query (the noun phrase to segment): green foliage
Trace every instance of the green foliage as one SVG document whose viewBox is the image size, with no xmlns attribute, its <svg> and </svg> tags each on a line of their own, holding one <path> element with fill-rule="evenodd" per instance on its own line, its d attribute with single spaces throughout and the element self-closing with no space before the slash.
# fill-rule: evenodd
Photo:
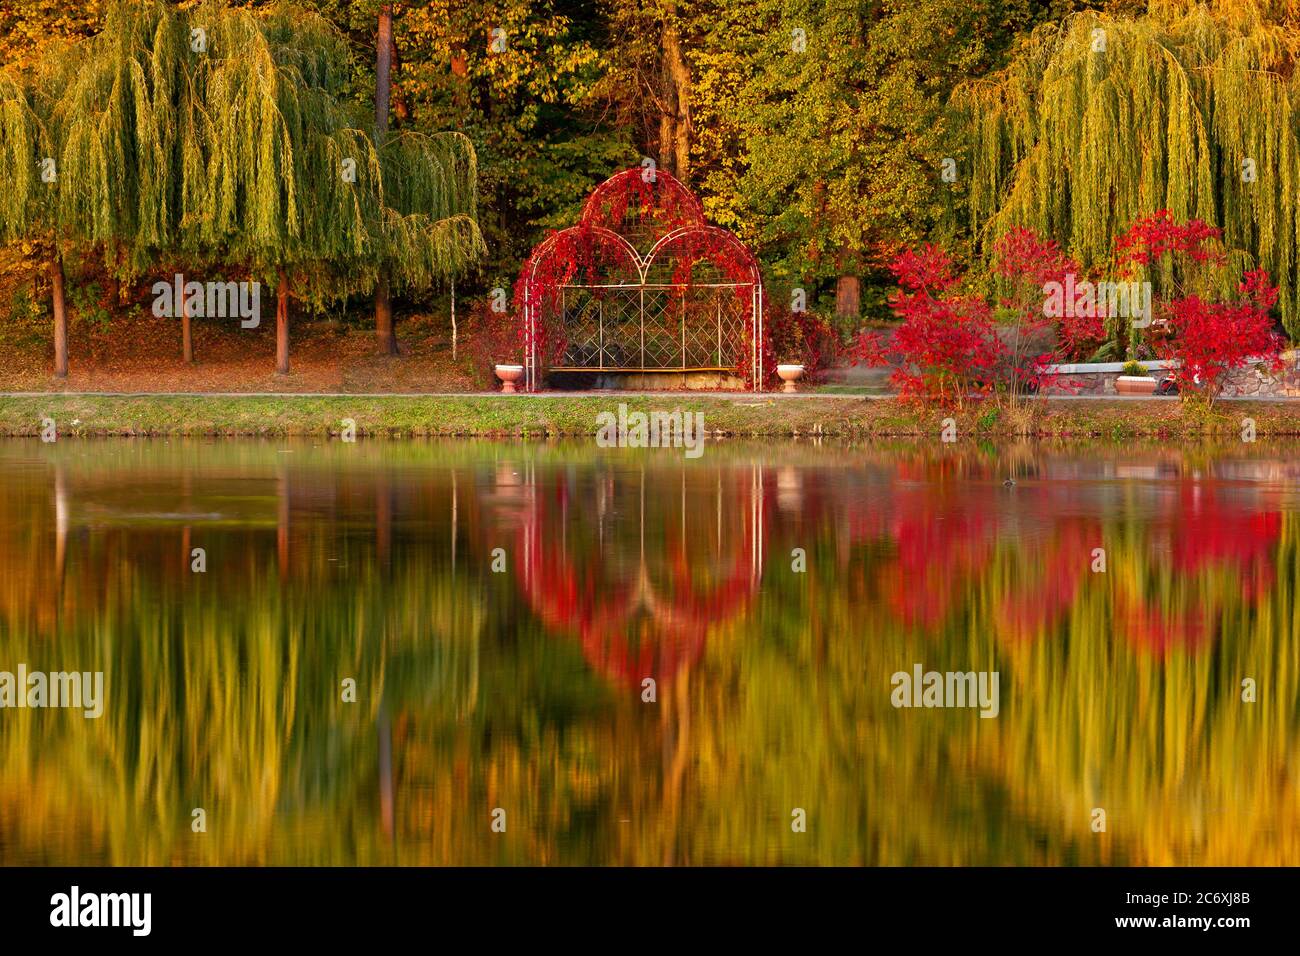
<svg viewBox="0 0 1300 956">
<path fill-rule="evenodd" d="M 49 216 L 58 238 L 103 249 L 106 267 L 112 267 L 121 250 L 124 275 L 137 275 L 148 266 L 153 253 L 174 243 L 179 225 L 177 197 L 184 183 L 180 176 L 172 175 L 178 156 L 197 147 L 192 126 L 181 127 L 189 84 L 183 66 L 189 33 L 178 17 L 158 3 L 118 4 L 110 9 L 103 31 L 52 60 L 45 82 L 60 77 L 50 108 L 49 135 L 57 166 L 57 181 L 40 185 L 56 197 Z"/>
<path fill-rule="evenodd" d="M 892 285 L 883 266 L 900 245 L 914 246 L 927 239 L 951 245 L 951 212 L 963 200 L 962 176 L 954 186 L 940 180 L 949 132 L 944 104 L 954 82 L 998 67 L 1019 31 L 1076 5 L 1068 2 L 1045 5 L 1010 0 L 975 5 L 959 0 L 840 0 L 830 3 L 784 0 L 724 1 L 693 8 L 704 30 L 695 59 L 697 154 L 692 160 L 708 212 L 757 247 L 772 279 L 809 284 L 829 294 L 831 280 L 840 275 L 865 275 L 864 304 L 869 315 L 884 315 L 883 288 Z"/>
<path fill-rule="evenodd" d="M 68 287 L 68 298 L 77 319 L 81 322 L 94 325 L 101 331 L 106 331 L 111 321 L 112 315 L 103 303 L 103 291 L 97 282 L 88 283 L 70 283 Z"/>
<path fill-rule="evenodd" d="M 11 73 L 0 73 L 0 171 L 4 175 L 5 188 L 0 191 L 0 242 L 9 243 L 28 238 L 37 233 L 48 220 L 44 210 L 53 192 L 40 181 L 40 162 L 51 155 L 48 134 L 44 124 L 37 114 L 37 94 Z"/>
<path fill-rule="evenodd" d="M 454 128 L 467 138 L 477 156 L 482 234 L 489 248 L 478 285 L 466 282 L 463 294 L 507 284 L 545 229 L 571 223 L 591 186 L 646 154 L 667 165 L 658 142 L 664 29 L 678 31 L 689 78 L 690 185 L 700 193 L 709 217 L 757 247 L 771 279 L 809 288 L 811 304 L 844 271 L 867 275 L 862 297 L 868 314 L 883 314 L 888 278 L 877 266 L 894 246 L 952 231 L 948 213 L 962 202 L 965 187 L 937 183 L 944 127 L 943 104 L 954 81 L 999 66 L 1020 31 L 1082 4 L 999 0 L 977 6 L 953 0 L 811 3 L 806 0 L 701 0 L 644 4 L 628 0 L 434 1 L 394 9 L 393 126 L 397 140 Z M 324 86 L 353 129 L 370 129 L 377 1 L 306 0 L 334 32 L 304 14 L 283 18 L 222 13 L 222 3 L 174 15 L 184 20 L 202 15 L 235 25 L 242 16 L 266 23 L 266 35 L 231 62 L 224 60 L 219 27 L 210 28 L 208 83 L 223 73 L 228 107 L 248 109 L 260 90 L 289 127 L 281 131 L 261 112 L 239 122 L 246 145 L 222 147 L 223 161 L 239 160 L 218 173 L 235 191 L 218 217 L 208 222 L 205 115 L 176 112 L 173 144 L 195 143 L 171 160 L 186 172 L 168 200 L 185 211 L 188 254 L 201 258 L 220 251 L 232 217 L 250 213 L 249 228 L 229 237 L 245 260 L 280 259 L 314 287 L 365 285 L 380 254 L 398 265 L 393 282 L 409 291 L 462 268 L 480 248 L 466 220 L 415 222 L 388 164 L 396 159 L 383 150 L 384 241 L 371 251 L 357 223 L 373 212 L 378 198 L 348 208 L 337 182 L 302 182 L 354 148 L 359 169 L 370 174 L 372 158 L 362 143 L 338 131 L 327 142 L 283 144 L 295 116 L 308 120 L 330 110 L 308 89 L 288 103 L 283 83 L 305 66 L 283 52 L 287 45 L 315 50 L 308 86 Z M 101 8 L 94 4 L 78 18 L 39 6 L 15 18 L 25 38 L 90 33 Z M 341 232 L 325 237 L 311 221 L 313 209 L 322 223 L 338 216 Z M 505 30 L 504 50 L 489 49 L 491 28 Z M 791 49 L 795 27 L 807 34 L 805 51 Z M 297 192 L 269 187 L 282 172 Z M 296 204 L 310 193 L 311 210 L 300 212 Z M 340 36 L 356 55 L 337 49 Z"/>
<path fill-rule="evenodd" d="M 11 316 L 18 324 L 45 319 L 47 312 L 43 300 L 32 296 L 30 289 L 25 287 L 16 287 L 11 300 Z"/>
<path fill-rule="evenodd" d="M 8 320 L 0 324 L 0 347 L 11 349 L 14 353 L 31 348 L 43 342 L 48 314 L 44 299 L 34 295 L 29 285 L 14 286 L 8 305 Z"/>
<path fill-rule="evenodd" d="M 1162 207 L 1223 226 L 1227 248 L 1242 250 L 1228 274 L 1259 264 L 1278 280 L 1287 328 L 1296 329 L 1300 169 L 1295 100 L 1297 29 L 1293 3 L 1165 0 L 1152 6 L 1126 0 L 832 0 L 655 0 L 441 0 L 394 7 L 393 138 L 377 150 L 371 139 L 377 1 L 304 0 L 308 8 L 91 2 L 75 10 L 36 0 L 0 15 L 0 49 L 10 66 L 0 83 L 0 241 L 78 239 L 124 278 L 163 254 L 270 274 L 283 265 L 311 304 L 368 287 L 382 265 L 408 294 L 482 266 L 459 286 L 464 298 L 508 282 L 545 229 L 571 223 L 591 186 L 646 155 L 671 168 L 660 142 L 665 30 L 681 37 L 689 112 L 689 185 L 700 195 L 710 220 L 735 231 L 758 252 L 770 282 L 807 288 L 810 306 L 825 308 L 838 275 L 861 274 L 864 312 L 880 317 L 892 282 L 881 266 L 900 245 L 940 242 L 962 259 L 986 254 L 994 238 L 1015 224 L 1055 237 L 1086 269 L 1108 260 L 1112 238 L 1138 216 Z M 49 154 L 59 160 L 59 184 L 41 184 L 35 160 Z M 209 31 L 206 55 L 189 49 L 189 27 L 201 24 Z M 358 182 L 343 183 L 337 164 L 354 158 Z M 1093 52 L 1094 28 L 1106 30 L 1106 52 Z M 956 159 L 956 182 L 941 178 L 946 157 Z M 1242 160 L 1255 160 L 1256 180 L 1242 180 Z M 490 49 L 492 28 L 505 30 L 503 50 Z"/>
<path fill-rule="evenodd" d="M 392 81 L 392 118 L 394 133 L 404 136 L 454 128 L 473 145 L 478 167 L 479 222 L 488 248 L 477 288 L 508 287 L 534 244 L 551 228 L 571 224 L 590 188 L 616 170 L 633 165 L 640 156 L 633 144 L 634 131 L 601 114 L 593 90 L 606 71 L 609 42 L 596 2 L 434 0 L 420 5 L 394 5 L 395 60 Z M 351 90 L 357 104 L 373 110 L 375 28 L 378 3 L 313 0 L 308 5 L 345 30 L 354 47 L 368 52 L 356 60 Z M 490 29 L 505 30 L 503 51 L 490 50 Z"/>
</svg>

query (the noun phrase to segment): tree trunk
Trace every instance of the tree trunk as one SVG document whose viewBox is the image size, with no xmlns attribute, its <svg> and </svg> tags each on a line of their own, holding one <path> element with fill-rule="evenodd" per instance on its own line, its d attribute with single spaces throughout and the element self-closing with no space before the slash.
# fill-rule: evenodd
<svg viewBox="0 0 1300 956">
<path fill-rule="evenodd" d="M 287 276 L 283 268 L 278 271 L 276 322 L 276 372 L 281 375 L 289 373 L 289 290 Z"/>
<path fill-rule="evenodd" d="M 381 271 L 376 286 L 374 298 L 377 345 L 381 354 L 396 355 L 398 351 L 393 325 L 391 297 L 387 273 Z"/>
<path fill-rule="evenodd" d="M 659 148 L 659 161 L 667 170 L 672 171 L 675 164 L 674 153 L 671 145 L 675 139 L 675 118 L 666 102 L 660 113 Z M 668 96 L 669 90 L 665 81 L 664 88 L 664 97 Z"/>
<path fill-rule="evenodd" d="M 55 360 L 55 377 L 66 378 L 68 374 L 68 351 L 64 272 L 61 253 L 56 252 L 53 260 L 49 266 L 49 274 L 52 286 Z"/>
<path fill-rule="evenodd" d="M 450 70 L 452 77 L 453 102 L 457 110 L 461 113 L 467 109 L 469 104 L 470 85 L 469 81 L 468 58 L 465 46 L 457 41 L 452 47 L 450 65 Z"/>
<path fill-rule="evenodd" d="M 662 107 L 660 129 L 660 161 L 668 165 L 676 177 L 686 184 L 689 176 L 689 154 L 691 134 L 690 98 L 691 76 L 682 51 L 676 18 L 677 8 L 675 2 L 669 2 L 665 8 L 662 35 Z"/>
<path fill-rule="evenodd" d="M 376 146 L 380 146 L 386 138 L 388 127 L 391 86 L 391 69 L 393 49 L 392 28 L 392 4 L 385 4 L 380 7 L 378 23 L 375 112 Z M 381 354 L 397 355 L 397 345 L 394 332 L 391 299 L 387 272 L 381 267 L 375 291 L 375 320 L 377 344 Z"/>
<path fill-rule="evenodd" d="M 471 85 L 469 79 L 468 56 L 464 42 L 454 41 L 452 46 L 450 62 L 451 87 L 455 111 L 454 116 L 457 120 L 463 120 L 470 104 Z"/>
<path fill-rule="evenodd" d="M 858 276 L 843 275 L 838 278 L 836 288 L 836 317 L 843 319 L 857 319 L 860 315 L 860 284 Z"/>
<path fill-rule="evenodd" d="M 375 129 L 381 136 L 387 132 L 389 107 L 391 89 L 390 78 L 392 58 L 392 4 L 384 4 L 379 8 L 377 47 L 375 115 Z"/>
<path fill-rule="evenodd" d="M 454 363 L 457 357 L 457 351 L 458 333 L 456 315 L 456 300 L 455 283 L 454 278 L 450 280 L 450 312 L 452 336 L 452 357 Z"/>
</svg>

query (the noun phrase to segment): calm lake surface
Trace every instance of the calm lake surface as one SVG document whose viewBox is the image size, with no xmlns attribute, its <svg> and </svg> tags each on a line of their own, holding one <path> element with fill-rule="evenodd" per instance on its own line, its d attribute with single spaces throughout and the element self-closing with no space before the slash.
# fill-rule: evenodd
<svg viewBox="0 0 1300 956">
<path fill-rule="evenodd" d="M 607 450 L 583 443 L 78 440 L 0 442 L 0 672 L 104 672 L 101 718 L 63 707 L 0 709 L 0 864 L 1300 864 L 1300 451 L 1266 443 L 1210 448 L 779 444 L 710 444 L 696 461 L 675 450 Z M 997 716 L 971 706 L 896 707 L 895 673 L 998 672 Z"/>
</svg>

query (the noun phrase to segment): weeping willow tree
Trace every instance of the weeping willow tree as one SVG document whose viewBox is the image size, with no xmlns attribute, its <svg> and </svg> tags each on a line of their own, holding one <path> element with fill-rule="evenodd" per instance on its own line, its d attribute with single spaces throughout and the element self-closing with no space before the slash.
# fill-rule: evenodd
<svg viewBox="0 0 1300 956">
<path fill-rule="evenodd" d="M 84 252 L 101 251 L 107 271 L 134 280 L 162 262 L 182 262 L 204 271 L 234 269 L 277 288 L 277 372 L 288 373 L 289 292 L 316 307 L 374 287 L 382 265 L 400 288 L 422 288 L 454 274 L 484 251 L 476 220 L 476 170 L 473 149 L 464 136 L 405 137 L 383 151 L 393 157 L 387 184 L 381 154 L 343 97 L 351 66 L 345 38 L 322 17 L 285 5 L 259 15 L 213 3 L 182 11 L 157 2 L 121 3 L 110 9 L 103 32 L 51 59 L 40 76 L 0 84 L 0 170 L 15 187 L 1 200 L 0 240 L 43 238 L 51 245 L 56 304 L 56 374 L 66 374 L 60 242 Z M 43 156 L 57 157 L 57 178 L 45 184 L 37 174 Z M 181 307 L 185 358 L 191 359 L 188 303 Z"/>
<path fill-rule="evenodd" d="M 1017 58 L 998 75 L 958 87 L 952 103 L 965 118 L 971 173 L 968 212 L 985 253 L 996 238 L 1015 226 L 1027 227 L 1057 239 L 1086 269 L 1109 261 L 1115 237 L 1139 218 L 1167 208 L 1176 220 L 1198 218 L 1220 227 L 1234 267 L 1256 265 L 1267 269 L 1279 284 L 1283 320 L 1292 337 L 1300 333 L 1300 292 L 1295 275 L 1300 214 L 1300 5 L 1294 2 L 1155 0 L 1146 15 L 1134 18 L 1087 12 L 1037 30 Z M 1151 281 L 1158 294 L 1174 285 L 1173 265 L 1165 261 L 1137 279 Z M 1235 267 L 1224 273 L 1225 286 L 1240 272 Z"/>
<path fill-rule="evenodd" d="M 180 15 L 162 4 L 119 4 L 108 11 L 103 31 L 90 40 L 52 52 L 32 75 L 5 77 L 0 86 L 0 173 L 10 185 L 0 202 L 0 241 L 23 243 L 46 262 L 52 287 L 56 377 L 68 375 L 67 321 L 64 297 L 64 259 L 69 255 L 102 254 L 106 273 L 115 280 L 138 278 L 160 253 L 177 251 L 184 235 L 182 217 L 184 194 L 193 179 L 193 164 L 199 152 L 188 71 L 188 31 Z"/>
<path fill-rule="evenodd" d="M 477 165 L 474 147 L 462 133 L 428 134 L 406 132 L 386 142 L 380 152 L 383 187 L 383 262 L 395 277 L 397 288 L 414 292 L 454 278 L 484 251 L 484 245 L 477 223 Z"/>
<path fill-rule="evenodd" d="M 405 285 L 422 288 L 433 282 L 453 283 L 460 265 L 477 257 L 483 245 L 477 233 L 476 192 L 458 187 L 458 182 L 476 183 L 476 158 L 471 145 L 461 134 L 428 135 L 405 133 L 394 139 L 389 134 L 390 75 L 394 50 L 391 4 L 381 4 L 378 15 L 375 114 L 375 139 L 379 146 L 386 188 L 387 227 L 390 239 L 375 287 L 375 322 L 378 347 L 382 353 L 397 355 L 389 275 L 394 267 L 408 276 Z M 452 328 L 453 358 L 456 339 L 453 284 Z M 473 251 L 468 257 L 460 250 Z"/>
<path fill-rule="evenodd" d="M 231 259 L 248 263 L 255 274 L 276 287 L 276 371 L 288 372 L 288 309 L 291 278 L 301 297 L 318 303 L 360 282 L 365 259 L 377 253 L 372 224 L 380 220 L 377 155 L 370 141 L 354 128 L 336 94 L 346 76 L 347 54 L 342 38 L 316 16 L 280 8 L 264 21 L 244 11 L 230 11 L 210 6 L 191 14 L 196 28 L 207 32 L 207 49 L 195 82 L 205 109 L 205 194 L 195 217 L 198 240 L 205 249 L 221 249 Z"/>
<path fill-rule="evenodd" d="M 63 254 L 67 236 L 58 218 L 58 170 L 52 130 L 53 99 L 50 92 L 56 85 L 48 70 L 40 77 L 20 76 L 10 70 L 0 74 L 0 176 L 6 187 L 0 190 L 0 244 L 18 244 L 44 262 L 51 285 L 56 377 L 66 377 L 68 368 L 67 331 Z"/>
<path fill-rule="evenodd" d="M 401 138 L 381 150 L 360 128 L 342 99 L 350 65 L 345 38 L 321 17 L 284 6 L 265 17 L 209 6 L 190 14 L 192 22 L 211 21 L 209 48 L 198 83 L 210 127 L 203 139 L 209 151 L 206 182 L 209 198 L 198 230 L 204 246 L 249 262 L 257 273 L 274 276 L 277 292 L 277 372 L 288 372 L 288 299 L 291 279 L 299 296 L 315 305 L 376 286 L 382 269 L 399 288 L 422 288 L 454 274 L 484 251 L 476 220 L 476 167 L 473 148 L 462 134 Z"/>
<path fill-rule="evenodd" d="M 102 255 L 105 272 L 119 281 L 136 281 L 162 257 L 175 259 L 185 241 L 183 216 L 186 203 L 201 185 L 197 170 L 201 149 L 190 75 L 190 36 L 181 13 L 156 2 L 114 5 L 108 12 L 103 31 L 70 51 L 58 68 L 69 77 L 55 105 L 55 134 L 59 143 L 61 174 L 57 218 L 77 245 Z M 182 317 L 185 358 L 191 360 L 189 311 Z"/>
</svg>

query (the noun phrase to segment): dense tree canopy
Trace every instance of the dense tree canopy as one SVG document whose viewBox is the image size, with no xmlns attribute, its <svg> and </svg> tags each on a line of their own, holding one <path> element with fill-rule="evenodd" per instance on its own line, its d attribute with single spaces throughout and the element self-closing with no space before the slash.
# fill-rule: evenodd
<svg viewBox="0 0 1300 956">
<path fill-rule="evenodd" d="M 648 156 L 699 194 L 711 220 L 738 233 L 758 254 L 778 300 L 791 285 L 804 287 L 813 306 L 828 312 L 838 297 L 845 324 L 889 313 L 883 299 L 893 283 L 885 267 L 902 247 L 938 242 L 963 262 L 987 257 L 997 237 L 1020 225 L 1055 240 L 1087 270 L 1106 260 L 1115 237 L 1137 218 L 1164 209 L 1219 226 L 1243 264 L 1268 268 L 1280 285 L 1280 308 L 1294 331 L 1299 290 L 1294 281 L 1299 184 L 1292 68 L 1299 37 L 1294 4 L 1280 0 L 1157 0 L 985 0 L 651 0 L 433 0 L 392 4 L 392 153 L 449 129 L 463 135 L 476 154 L 477 209 L 453 202 L 436 233 L 405 219 L 421 183 L 404 174 L 385 184 L 385 206 L 393 212 L 384 252 L 410 264 L 415 289 L 452 274 L 434 260 L 477 243 L 461 215 L 478 220 L 487 251 L 481 270 L 462 284 L 470 296 L 506 285 L 546 229 L 571 223 L 591 186 Z M 369 130 L 374 98 L 377 1 L 303 0 L 347 42 L 325 54 L 329 94 L 357 112 L 356 130 Z M 45 46 L 92 34 L 103 23 L 103 4 L 75 12 L 38 2 L 4 16 L 9 32 L 1 49 L 14 70 L 30 69 Z M 344 231 L 330 238 L 332 256 L 354 241 Z M 291 226 L 267 221 L 263 240 Z M 1105 32 L 1105 52 L 1095 52 L 1097 29 Z"/>
</svg>

